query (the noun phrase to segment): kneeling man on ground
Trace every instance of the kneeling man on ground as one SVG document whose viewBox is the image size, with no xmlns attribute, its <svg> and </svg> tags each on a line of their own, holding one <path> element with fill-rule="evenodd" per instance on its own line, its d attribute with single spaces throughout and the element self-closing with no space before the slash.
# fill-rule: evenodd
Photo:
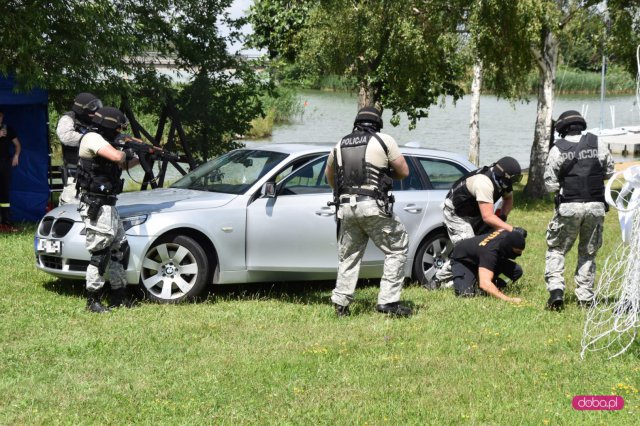
<svg viewBox="0 0 640 426">
<path fill-rule="evenodd" d="M 520 298 L 506 296 L 501 290 L 507 283 L 498 276 L 502 274 L 514 282 L 522 276 L 524 270 L 513 260 L 521 255 L 525 247 L 525 238 L 522 233 L 500 229 L 493 232 L 477 236 L 463 241 L 456 245 L 451 255 L 454 288 L 457 296 L 466 297 L 476 296 L 476 282 L 480 289 L 494 297 L 513 303 L 521 303 Z"/>
</svg>

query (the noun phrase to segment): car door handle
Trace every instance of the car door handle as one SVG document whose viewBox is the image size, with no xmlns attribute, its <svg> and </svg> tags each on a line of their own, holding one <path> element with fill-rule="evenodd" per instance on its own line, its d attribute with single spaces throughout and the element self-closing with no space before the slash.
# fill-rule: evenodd
<svg viewBox="0 0 640 426">
<path fill-rule="evenodd" d="M 414 204 L 408 204 L 402 209 L 410 213 L 418 213 L 422 212 L 423 208 L 419 207 L 418 207 Z"/>
<path fill-rule="evenodd" d="M 335 213 L 332 207 L 322 207 L 321 209 L 316 211 L 315 214 L 319 216 L 333 216 Z"/>
</svg>

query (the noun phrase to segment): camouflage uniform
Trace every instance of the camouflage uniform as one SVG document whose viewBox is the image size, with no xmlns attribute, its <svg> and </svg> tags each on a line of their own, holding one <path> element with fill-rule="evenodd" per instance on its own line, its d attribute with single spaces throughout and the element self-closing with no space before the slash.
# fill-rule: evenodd
<svg viewBox="0 0 640 426">
<path fill-rule="evenodd" d="M 385 255 L 384 270 L 380 283 L 380 291 L 378 297 L 378 304 L 382 305 L 399 301 L 404 279 L 404 273 L 408 249 L 408 236 L 404 226 L 396 216 L 387 216 L 380 209 L 375 200 L 357 202 L 353 204 L 347 203 L 341 204 L 338 211 L 338 217 L 341 221 L 338 239 L 339 263 L 337 282 L 332 294 L 331 300 L 336 304 L 346 306 L 352 302 L 357 282 L 361 262 L 369 237 Z"/>
<path fill-rule="evenodd" d="M 87 214 L 88 206 L 85 202 L 80 202 L 79 209 L 80 215 L 84 222 L 86 230 L 86 248 L 92 255 L 101 250 L 108 249 L 108 265 L 107 270 L 109 275 L 110 285 L 112 289 L 116 289 L 126 287 L 127 281 L 123 265 L 123 253 L 121 249 L 126 243 L 126 238 L 122 224 L 116 207 L 106 205 L 102 206 L 95 221 L 89 219 Z M 98 267 L 93 265 L 88 265 L 86 273 L 86 288 L 90 291 L 98 291 L 104 286 L 105 282 L 104 277 L 99 274 Z"/>
<path fill-rule="evenodd" d="M 575 293 L 579 301 L 590 301 L 593 297 L 593 288 L 596 270 L 595 256 L 602 244 L 602 235 L 605 212 L 604 202 L 596 201 L 588 202 L 563 202 L 556 209 L 553 217 L 548 225 L 546 238 L 548 247 L 546 255 L 545 282 L 548 291 L 565 290 L 564 274 L 566 253 L 571 249 L 575 242 L 579 237 L 578 252 L 578 259 L 574 277 L 576 286 Z M 544 176 L 546 189 L 550 192 L 561 192 L 559 174 L 562 166 L 565 161 L 559 148 L 555 146 L 550 150 L 545 169 Z M 599 141 L 597 157 L 606 173 L 603 179 L 608 178 L 614 173 L 614 164 L 607 147 Z M 578 143 L 581 135 L 564 137 L 566 141 Z"/>
<path fill-rule="evenodd" d="M 482 218 L 465 218 L 457 216 L 454 210 L 453 204 L 449 199 L 445 199 L 443 210 L 444 221 L 448 235 L 454 247 L 461 241 L 475 237 L 474 227 L 479 223 L 473 223 L 464 219 L 475 219 L 482 222 Z M 436 280 L 441 283 L 441 286 L 447 288 L 453 286 L 453 275 L 451 261 L 449 258 L 436 273 Z"/>
</svg>

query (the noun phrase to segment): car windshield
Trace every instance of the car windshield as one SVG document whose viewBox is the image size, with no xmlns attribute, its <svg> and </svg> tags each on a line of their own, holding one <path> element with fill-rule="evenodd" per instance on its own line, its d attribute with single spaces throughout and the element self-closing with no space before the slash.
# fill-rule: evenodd
<svg viewBox="0 0 640 426">
<path fill-rule="evenodd" d="M 288 154 L 261 150 L 234 150 L 202 165 L 175 182 L 171 187 L 178 188 L 235 194 L 241 194 L 288 156 Z"/>
</svg>

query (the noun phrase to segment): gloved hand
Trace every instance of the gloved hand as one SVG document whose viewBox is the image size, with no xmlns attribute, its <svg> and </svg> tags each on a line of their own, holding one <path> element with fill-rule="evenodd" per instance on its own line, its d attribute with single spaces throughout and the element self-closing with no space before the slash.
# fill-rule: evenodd
<svg viewBox="0 0 640 426">
<path fill-rule="evenodd" d="M 125 153 L 125 160 L 128 161 L 133 160 L 131 159 L 137 158 L 135 153 L 131 148 L 127 148 L 122 151 Z"/>
<path fill-rule="evenodd" d="M 528 233 L 527 232 L 524 228 L 520 227 L 513 227 L 513 232 L 517 232 L 523 235 L 524 238 L 526 238 Z"/>
</svg>

